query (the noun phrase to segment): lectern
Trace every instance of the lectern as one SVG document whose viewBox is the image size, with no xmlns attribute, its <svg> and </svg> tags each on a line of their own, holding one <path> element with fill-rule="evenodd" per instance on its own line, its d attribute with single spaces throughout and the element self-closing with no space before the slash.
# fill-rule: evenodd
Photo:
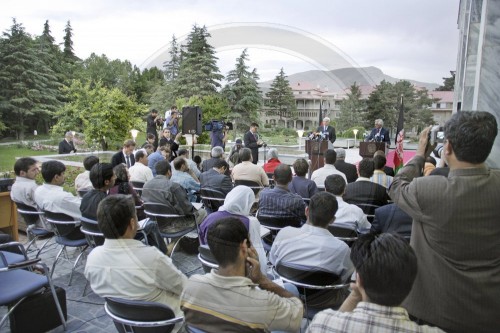
<svg viewBox="0 0 500 333">
<path fill-rule="evenodd" d="M 328 148 L 328 140 L 318 141 L 310 140 L 306 140 L 305 150 L 311 162 L 310 173 L 324 166 L 324 159 L 323 154 Z"/>
<path fill-rule="evenodd" d="M 386 147 L 386 143 L 384 142 L 360 142 L 359 145 L 359 155 L 364 158 L 372 158 L 375 152 L 378 150 L 385 152 Z"/>
</svg>

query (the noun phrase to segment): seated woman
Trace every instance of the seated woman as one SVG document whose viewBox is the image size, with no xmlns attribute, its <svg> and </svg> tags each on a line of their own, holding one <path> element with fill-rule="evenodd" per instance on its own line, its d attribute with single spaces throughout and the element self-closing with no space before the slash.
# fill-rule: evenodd
<svg viewBox="0 0 500 333">
<path fill-rule="evenodd" d="M 113 170 L 116 177 L 115 184 L 112 188 L 109 189 L 109 194 L 119 194 L 132 195 L 134 200 L 137 212 L 137 216 L 140 221 L 146 218 L 146 216 L 142 207 L 143 203 L 139 196 L 129 181 L 130 175 L 127 168 L 125 164 L 121 163 L 114 167 Z"/>
<path fill-rule="evenodd" d="M 278 152 L 276 148 L 271 148 L 268 153 L 269 153 L 269 160 L 263 166 L 264 169 L 266 173 L 273 173 L 275 169 L 281 162 L 279 159 Z"/>
<path fill-rule="evenodd" d="M 260 266 L 263 273 L 266 274 L 267 265 L 267 261 L 260 233 L 260 222 L 254 217 L 250 215 L 250 210 L 255 200 L 255 196 L 253 190 L 246 186 L 241 185 L 234 188 L 227 194 L 223 206 L 221 206 L 217 212 L 212 213 L 205 218 L 200 227 L 200 238 L 201 244 L 206 245 L 207 243 L 207 235 L 209 227 L 218 220 L 225 217 L 233 216 L 239 218 L 241 221 L 249 231 L 249 237 L 251 242 L 256 250 L 259 257 Z"/>
</svg>

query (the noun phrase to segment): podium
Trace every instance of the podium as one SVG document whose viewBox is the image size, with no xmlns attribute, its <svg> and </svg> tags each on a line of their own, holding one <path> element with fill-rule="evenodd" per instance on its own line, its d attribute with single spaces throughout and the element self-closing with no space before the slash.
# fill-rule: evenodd
<svg viewBox="0 0 500 333">
<path fill-rule="evenodd" d="M 384 142 L 360 142 L 359 145 L 359 155 L 364 158 L 372 158 L 375 152 L 378 150 L 385 152 L 386 147 L 386 143 Z"/>
<path fill-rule="evenodd" d="M 328 148 L 328 142 L 330 141 L 325 140 L 321 141 L 305 140 L 305 150 L 308 155 L 309 159 L 311 163 L 309 172 L 313 173 L 312 172 L 324 166 L 324 159 L 323 154 Z"/>
</svg>

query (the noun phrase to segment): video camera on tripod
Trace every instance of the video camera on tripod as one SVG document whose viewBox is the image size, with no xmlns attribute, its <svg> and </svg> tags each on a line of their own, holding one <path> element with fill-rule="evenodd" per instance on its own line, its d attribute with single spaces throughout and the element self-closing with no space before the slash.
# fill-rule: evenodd
<svg viewBox="0 0 500 333">
<path fill-rule="evenodd" d="M 227 122 L 219 120 L 211 120 L 211 121 L 205 124 L 204 126 L 204 130 L 207 131 L 211 131 L 213 132 L 227 130 L 233 130 L 233 125 L 231 122 Z"/>
</svg>

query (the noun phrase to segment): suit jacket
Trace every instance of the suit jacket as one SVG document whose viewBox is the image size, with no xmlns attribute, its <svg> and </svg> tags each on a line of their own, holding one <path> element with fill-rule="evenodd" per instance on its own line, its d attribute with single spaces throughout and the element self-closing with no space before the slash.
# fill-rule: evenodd
<svg viewBox="0 0 500 333">
<path fill-rule="evenodd" d="M 343 197 L 344 201 L 352 204 L 363 203 L 375 205 L 380 206 L 386 205 L 390 199 L 385 187 L 367 180 L 362 180 L 358 179 L 356 182 L 350 183 L 346 186 L 345 193 Z"/>
<path fill-rule="evenodd" d="M 211 188 L 219 191 L 225 194 L 229 193 L 232 190 L 233 186 L 231 178 L 223 174 L 219 174 L 216 170 L 212 169 L 204 172 L 200 175 L 200 182 L 202 188 Z"/>
<path fill-rule="evenodd" d="M 329 125 L 329 127 L 328 125 L 326 131 L 328 134 L 328 140 L 332 143 L 334 143 L 336 139 L 336 135 L 335 128 Z M 324 132 L 324 126 L 320 126 L 317 128 L 317 132 L 325 133 Z"/>
<path fill-rule="evenodd" d="M 396 205 L 393 203 L 380 207 L 375 210 L 375 216 L 371 228 L 371 232 L 378 233 L 394 232 L 399 234 L 404 237 L 409 239 L 411 235 L 412 219 L 409 215 Z"/>
<path fill-rule="evenodd" d="M 245 147 L 251 149 L 252 153 L 253 160 L 252 162 L 253 164 L 257 164 L 258 160 L 258 150 L 260 146 L 260 145 L 257 144 L 257 140 L 254 135 L 251 131 L 248 131 L 244 136 L 244 143 Z"/>
<path fill-rule="evenodd" d="M 347 182 L 350 183 L 355 182 L 358 177 L 356 166 L 350 163 L 345 162 L 345 160 L 337 160 L 334 164 L 335 168 L 340 171 L 344 173 L 347 179 Z"/>
<path fill-rule="evenodd" d="M 382 127 L 380 130 L 380 136 L 378 137 L 376 137 L 378 130 L 377 128 L 373 128 L 370 134 L 367 139 L 367 141 L 371 141 L 373 140 L 379 142 L 385 142 L 390 145 L 390 138 L 389 131 L 386 129 Z"/>
<path fill-rule="evenodd" d="M 68 154 L 72 151 L 76 153 L 77 150 L 76 150 L 72 141 L 69 142 L 64 139 L 59 144 L 58 153 L 61 154 Z"/>
<path fill-rule="evenodd" d="M 122 163 L 127 164 L 124 156 L 123 151 L 119 151 L 112 156 L 111 163 L 113 166 L 114 167 L 117 165 Z M 135 158 L 133 154 L 131 154 L 130 157 L 130 166 L 133 166 L 135 163 Z"/>
<path fill-rule="evenodd" d="M 170 149 L 170 160 L 172 160 L 178 156 L 177 153 L 179 146 L 172 138 L 168 139 L 162 136 L 159 142 L 159 146 L 168 146 Z"/>
<path fill-rule="evenodd" d="M 394 169 L 386 165 L 387 166 L 384 166 L 383 170 L 386 174 L 386 175 L 394 177 L 395 176 Z"/>
</svg>

